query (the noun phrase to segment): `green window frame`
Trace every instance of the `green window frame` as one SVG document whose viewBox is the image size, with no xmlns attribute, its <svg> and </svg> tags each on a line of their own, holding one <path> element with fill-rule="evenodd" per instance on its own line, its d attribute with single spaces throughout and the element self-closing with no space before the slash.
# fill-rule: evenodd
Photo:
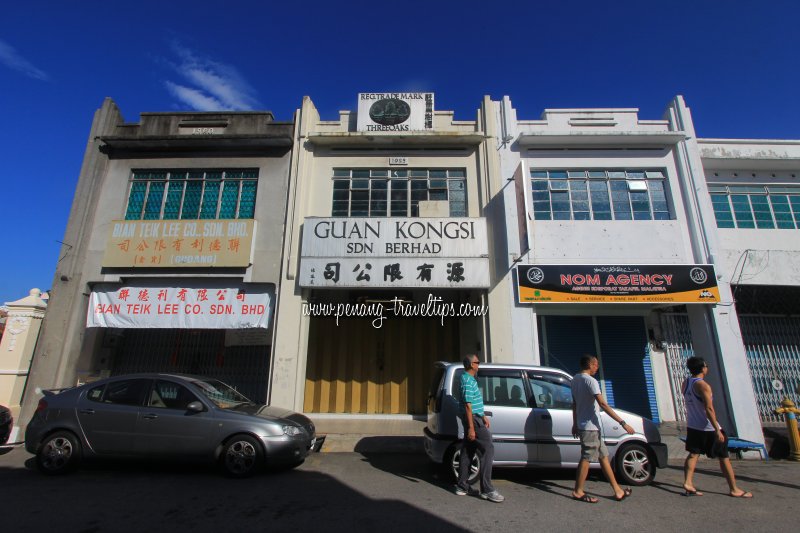
<svg viewBox="0 0 800 533">
<path fill-rule="evenodd" d="M 708 187 L 718 228 L 733 229 L 800 229 L 800 187 L 780 185 L 739 185 L 713 184 Z"/>
<path fill-rule="evenodd" d="M 258 180 L 258 169 L 191 170 L 134 170 L 130 178 L 128 200 L 125 215 L 125 220 L 232 219 L 253 219 L 254 215 Z"/>
</svg>

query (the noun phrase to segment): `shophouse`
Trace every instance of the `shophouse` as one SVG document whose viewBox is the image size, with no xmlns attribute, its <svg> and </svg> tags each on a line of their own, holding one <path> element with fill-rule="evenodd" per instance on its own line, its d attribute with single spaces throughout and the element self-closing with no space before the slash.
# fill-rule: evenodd
<svg viewBox="0 0 800 533">
<path fill-rule="evenodd" d="M 800 399 L 800 230 L 800 140 L 699 139 L 698 144 L 714 215 L 704 218 L 710 233 L 716 233 L 718 240 L 718 261 L 731 285 L 741 333 L 741 341 L 745 348 L 760 419 L 763 425 L 783 424 L 782 417 L 773 411 L 787 395 L 797 404 Z"/>
<path fill-rule="evenodd" d="M 338 121 L 322 121 L 310 98 L 305 98 L 296 118 L 297 134 L 290 184 L 284 252 L 285 268 L 280 290 L 271 402 L 311 413 L 424 414 L 434 360 L 456 360 L 470 352 L 486 358 L 491 334 L 486 308 L 493 307 L 489 258 L 492 240 L 485 214 L 497 178 L 494 139 L 487 136 L 482 116 L 466 121 L 455 120 L 452 112 L 436 110 L 433 93 L 362 93 L 358 95 L 358 112 L 341 111 Z M 502 293 L 504 307 L 510 305 L 508 294 Z"/>
<path fill-rule="evenodd" d="M 108 375 L 145 371 L 164 371 L 211 375 L 224 380 L 254 399 L 267 400 L 275 302 L 280 275 L 280 260 L 293 124 L 276 122 L 270 112 L 169 113 L 143 113 L 137 123 L 126 123 L 113 101 L 107 98 L 94 118 L 56 270 L 51 301 L 34 357 L 23 414 L 29 417 L 39 398 L 31 389 L 62 387 Z"/>
<path fill-rule="evenodd" d="M 731 288 L 732 263 L 727 260 L 713 224 L 712 202 L 690 112 L 679 96 L 670 103 L 662 120 L 640 120 L 637 109 L 546 109 L 539 120 L 518 119 L 509 99 L 493 103 L 499 126 L 502 175 L 517 184 L 504 192 L 509 204 L 515 195 L 518 208 L 508 225 L 509 274 L 504 281 L 515 297 L 509 320 L 515 353 L 531 354 L 531 361 L 576 372 L 578 358 L 585 353 L 597 354 L 601 362 L 600 377 L 606 395 L 615 406 L 637 412 L 658 421 L 679 420 L 684 416 L 679 384 L 686 373 L 682 362 L 693 353 L 708 358 L 724 425 L 743 438 L 762 442 L 761 428 Z"/>
</svg>

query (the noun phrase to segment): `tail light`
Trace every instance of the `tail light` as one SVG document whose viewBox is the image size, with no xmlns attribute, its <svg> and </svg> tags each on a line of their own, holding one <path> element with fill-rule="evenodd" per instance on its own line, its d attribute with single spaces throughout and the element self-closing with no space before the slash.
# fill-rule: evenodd
<svg viewBox="0 0 800 533">
<path fill-rule="evenodd" d="M 40 413 L 47 409 L 48 405 L 45 399 L 43 398 L 39 400 L 36 410 L 36 413 Z"/>
</svg>

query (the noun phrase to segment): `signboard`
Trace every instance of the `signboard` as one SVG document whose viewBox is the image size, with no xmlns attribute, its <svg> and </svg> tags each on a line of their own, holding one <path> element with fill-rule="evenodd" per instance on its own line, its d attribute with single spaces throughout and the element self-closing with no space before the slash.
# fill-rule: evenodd
<svg viewBox="0 0 800 533">
<path fill-rule="evenodd" d="M 323 218 L 309 217 L 304 220 L 300 272 L 300 286 L 308 287 L 489 287 L 487 222 L 482 218 Z"/>
<path fill-rule="evenodd" d="M 140 281 L 135 285 L 99 284 L 94 286 L 90 296 L 87 314 L 87 327 L 198 329 L 230 329 L 267 328 L 269 324 L 271 294 L 274 290 L 271 285 L 202 284 L 176 281 L 174 285 L 167 286 L 151 284 Z"/>
<path fill-rule="evenodd" d="M 112 221 L 102 266 L 109 267 L 141 268 L 168 267 L 248 267 L 250 263 L 252 242 L 256 223 L 253 219 L 239 220 L 216 220 L 170 220 L 136 221 L 122 220 Z"/>
<path fill-rule="evenodd" d="M 521 256 L 530 251 L 530 242 L 528 224 L 528 217 L 531 212 L 530 205 L 531 198 L 530 179 L 527 178 L 527 174 L 524 163 L 520 162 L 513 176 L 515 186 L 515 190 L 517 211 L 517 220 L 520 250 L 519 255 Z"/>
<path fill-rule="evenodd" d="M 433 130 L 434 97 L 433 93 L 408 92 L 400 93 L 359 93 L 358 98 L 357 130 L 365 132 L 394 132 L 427 131 Z"/>
<path fill-rule="evenodd" d="M 411 287 L 462 288 L 487 288 L 489 284 L 489 267 L 487 258 L 451 258 L 445 259 L 372 257 L 374 258 L 306 258 L 301 261 L 300 270 L 300 286 L 305 287 L 334 288 L 369 288 L 388 287 L 407 288 Z"/>
<path fill-rule="evenodd" d="M 518 303 L 681 303 L 717 303 L 721 300 L 713 265 L 517 265 Z"/>
</svg>

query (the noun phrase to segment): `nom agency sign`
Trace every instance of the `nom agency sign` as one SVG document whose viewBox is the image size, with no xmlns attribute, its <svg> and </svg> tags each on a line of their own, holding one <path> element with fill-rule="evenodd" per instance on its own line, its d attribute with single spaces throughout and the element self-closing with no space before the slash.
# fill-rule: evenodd
<svg viewBox="0 0 800 533">
<path fill-rule="evenodd" d="M 517 265 L 516 271 L 519 303 L 708 303 L 719 303 L 720 297 L 713 265 Z"/>
</svg>

